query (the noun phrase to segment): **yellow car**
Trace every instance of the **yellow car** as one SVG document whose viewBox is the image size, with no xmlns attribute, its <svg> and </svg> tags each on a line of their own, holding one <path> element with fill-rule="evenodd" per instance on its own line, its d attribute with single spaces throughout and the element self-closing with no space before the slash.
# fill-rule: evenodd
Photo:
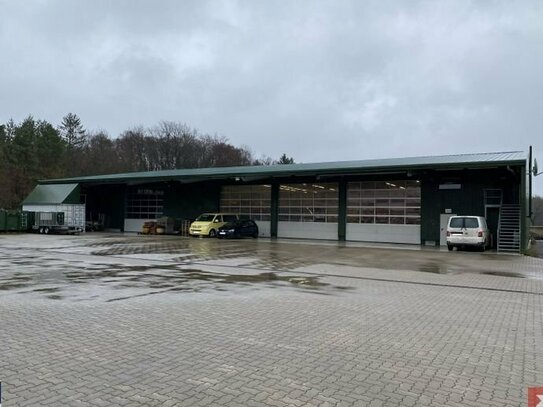
<svg viewBox="0 0 543 407">
<path fill-rule="evenodd" d="M 189 231 L 190 236 L 203 236 L 216 237 L 219 228 L 229 222 L 234 222 L 239 220 L 239 215 L 230 213 L 204 213 L 197 218 L 190 226 Z"/>
</svg>

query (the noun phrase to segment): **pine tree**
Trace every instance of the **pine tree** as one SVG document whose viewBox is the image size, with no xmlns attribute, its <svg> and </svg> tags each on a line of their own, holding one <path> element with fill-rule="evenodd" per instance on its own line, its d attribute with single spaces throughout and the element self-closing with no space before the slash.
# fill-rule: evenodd
<svg viewBox="0 0 543 407">
<path fill-rule="evenodd" d="M 6 141 L 10 141 L 14 138 L 13 137 L 15 134 L 16 125 L 13 119 L 11 118 L 6 124 L 4 127 L 4 129 Z"/>
<path fill-rule="evenodd" d="M 292 157 L 288 157 L 284 152 L 283 155 L 282 155 L 277 163 L 280 164 L 294 164 L 294 160 Z"/>
<path fill-rule="evenodd" d="M 82 147 L 86 140 L 86 131 L 83 127 L 80 119 L 77 115 L 72 113 L 68 113 L 63 119 L 61 124 L 59 127 L 59 131 L 61 135 L 65 141 L 69 149 Z"/>
</svg>

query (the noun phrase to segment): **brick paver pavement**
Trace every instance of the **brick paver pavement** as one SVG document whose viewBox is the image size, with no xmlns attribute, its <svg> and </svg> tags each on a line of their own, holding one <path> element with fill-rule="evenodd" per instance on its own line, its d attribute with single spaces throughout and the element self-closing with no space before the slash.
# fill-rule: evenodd
<svg viewBox="0 0 543 407">
<path fill-rule="evenodd" d="M 526 257 L 397 250 L 261 241 L 225 242 L 172 238 L 154 239 L 92 235 L 78 237 L 0 236 L 0 380 L 3 384 L 3 407 L 30 406 L 526 406 L 527 385 L 543 385 L 543 331 L 542 260 Z"/>
</svg>

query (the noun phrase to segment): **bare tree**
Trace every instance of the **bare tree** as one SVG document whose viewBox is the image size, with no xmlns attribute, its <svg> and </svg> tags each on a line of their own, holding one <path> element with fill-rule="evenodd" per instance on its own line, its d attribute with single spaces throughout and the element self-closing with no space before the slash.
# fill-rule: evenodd
<svg viewBox="0 0 543 407">
<path fill-rule="evenodd" d="M 149 146 L 148 137 L 145 133 L 145 130 L 140 126 L 123 132 L 119 138 L 115 142 L 115 149 L 116 149 L 120 167 L 122 171 L 147 171 L 152 170 L 149 157 Z"/>
</svg>

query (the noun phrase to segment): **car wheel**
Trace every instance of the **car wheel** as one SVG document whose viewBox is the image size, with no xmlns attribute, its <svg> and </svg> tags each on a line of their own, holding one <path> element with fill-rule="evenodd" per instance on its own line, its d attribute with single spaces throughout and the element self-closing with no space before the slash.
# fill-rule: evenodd
<svg viewBox="0 0 543 407">
<path fill-rule="evenodd" d="M 254 238 L 258 238 L 258 232 L 254 232 L 256 233 L 253 233 L 252 237 Z"/>
<path fill-rule="evenodd" d="M 216 231 L 213 229 L 212 228 L 209 232 L 209 237 L 211 238 L 215 238 L 216 236 Z"/>
<path fill-rule="evenodd" d="M 449 244 L 447 245 L 448 251 L 452 251 L 453 250 L 453 246 Z"/>
</svg>

